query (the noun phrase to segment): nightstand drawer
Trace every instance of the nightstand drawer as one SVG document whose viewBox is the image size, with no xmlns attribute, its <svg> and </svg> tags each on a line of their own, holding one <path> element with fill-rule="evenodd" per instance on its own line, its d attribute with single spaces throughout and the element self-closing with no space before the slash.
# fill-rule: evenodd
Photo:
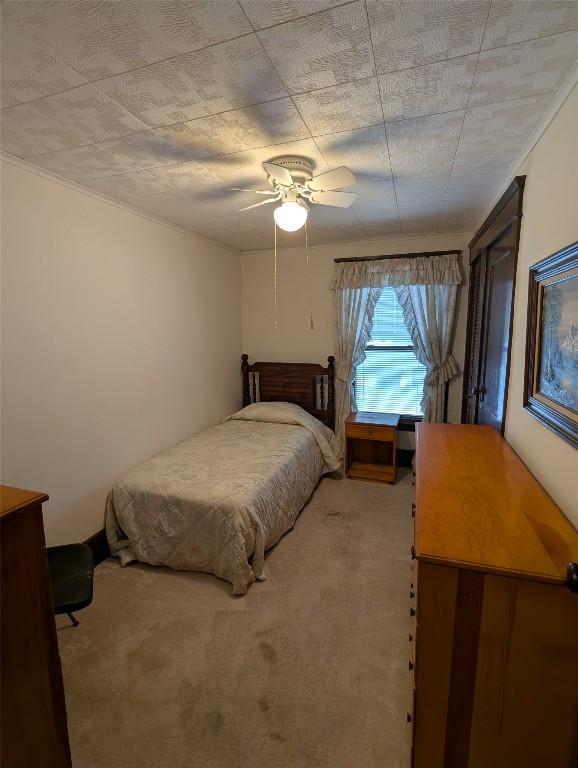
<svg viewBox="0 0 578 768">
<path fill-rule="evenodd" d="M 394 441 L 396 434 L 396 429 L 390 427 L 369 425 L 351 424 L 346 424 L 346 437 L 352 437 L 373 440 Z"/>
</svg>

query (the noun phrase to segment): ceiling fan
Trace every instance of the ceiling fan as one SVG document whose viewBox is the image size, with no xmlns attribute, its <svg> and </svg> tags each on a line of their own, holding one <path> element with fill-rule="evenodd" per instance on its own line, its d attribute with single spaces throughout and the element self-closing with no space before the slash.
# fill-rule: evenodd
<svg viewBox="0 0 578 768">
<path fill-rule="evenodd" d="M 234 191 L 249 192 L 261 195 L 274 195 L 267 199 L 239 210 L 246 211 L 271 203 L 282 201 L 281 205 L 275 209 L 274 216 L 277 226 L 286 231 L 296 231 L 304 225 L 307 218 L 309 208 L 308 203 L 346 208 L 352 205 L 357 198 L 357 194 L 350 192 L 335 191 L 356 184 L 356 178 L 352 172 L 344 166 L 313 176 L 313 162 L 307 158 L 291 156 L 275 158 L 275 162 L 266 162 L 262 164 L 272 190 L 253 190 L 234 188 Z"/>
</svg>

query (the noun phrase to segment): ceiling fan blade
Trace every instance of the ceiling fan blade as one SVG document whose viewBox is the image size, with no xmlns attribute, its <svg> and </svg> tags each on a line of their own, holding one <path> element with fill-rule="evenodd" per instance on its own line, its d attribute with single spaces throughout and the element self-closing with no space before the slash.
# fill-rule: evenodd
<svg viewBox="0 0 578 768">
<path fill-rule="evenodd" d="M 274 191 L 270 189 L 271 190 L 256 190 L 252 189 L 234 188 L 228 188 L 228 191 L 236 191 L 252 193 L 263 195 L 269 195 L 273 194 Z"/>
<path fill-rule="evenodd" d="M 273 163 L 269 163 L 263 162 L 263 167 L 267 173 L 273 180 L 282 185 L 288 187 L 293 184 L 293 179 L 288 169 Z"/>
<path fill-rule="evenodd" d="M 358 196 L 356 193 L 333 191 L 322 191 L 320 192 L 314 192 L 311 196 L 311 201 L 318 204 L 345 208 L 349 207 L 354 203 Z"/>
<path fill-rule="evenodd" d="M 318 191 L 330 191 L 350 186 L 356 183 L 356 178 L 352 172 L 344 166 L 343 166 L 313 177 L 308 183 L 309 190 Z"/>
<path fill-rule="evenodd" d="M 238 212 L 246 211 L 266 204 L 275 202 L 280 198 L 276 197 L 273 197 L 275 198 L 268 199 L 254 204 L 238 210 L 240 211 Z"/>
</svg>

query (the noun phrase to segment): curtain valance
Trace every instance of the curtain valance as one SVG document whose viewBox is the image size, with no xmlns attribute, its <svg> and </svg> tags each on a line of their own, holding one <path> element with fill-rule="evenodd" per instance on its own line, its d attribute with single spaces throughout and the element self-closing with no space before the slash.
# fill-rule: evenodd
<svg viewBox="0 0 578 768">
<path fill-rule="evenodd" d="M 392 258 L 376 260 L 364 260 L 336 263 L 335 270 L 330 286 L 331 290 L 350 288 L 382 288 L 386 286 L 419 285 L 459 285 L 462 281 L 461 270 L 457 254 L 443 254 L 443 255 Z"/>
</svg>

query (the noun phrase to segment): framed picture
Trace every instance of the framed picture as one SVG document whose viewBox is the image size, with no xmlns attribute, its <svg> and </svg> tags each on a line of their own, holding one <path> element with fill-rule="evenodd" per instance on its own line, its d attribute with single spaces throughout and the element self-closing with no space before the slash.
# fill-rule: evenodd
<svg viewBox="0 0 578 768">
<path fill-rule="evenodd" d="M 530 267 L 527 331 L 524 406 L 533 416 L 578 449 L 578 241 Z"/>
</svg>

